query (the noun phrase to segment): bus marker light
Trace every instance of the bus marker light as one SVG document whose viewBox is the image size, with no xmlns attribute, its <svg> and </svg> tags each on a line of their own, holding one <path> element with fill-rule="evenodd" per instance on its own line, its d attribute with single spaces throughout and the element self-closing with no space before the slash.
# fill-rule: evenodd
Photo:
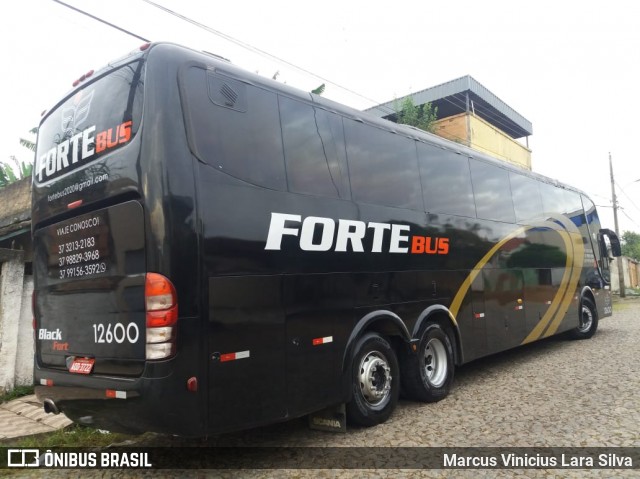
<svg viewBox="0 0 640 479">
<path fill-rule="evenodd" d="M 53 380 L 49 379 L 43 379 L 45 378 L 41 379 L 40 380 L 40 384 L 43 386 L 49 386 L 47 387 L 53 386 Z"/>
<path fill-rule="evenodd" d="M 68 204 L 67 207 L 69 209 L 73 209 L 78 207 L 82 205 L 83 201 L 82 199 L 75 201 Z"/>
<path fill-rule="evenodd" d="M 107 389 L 105 392 L 106 393 L 106 397 L 109 398 L 126 399 L 127 397 L 127 392 L 125 391 L 120 391 Z"/>
<path fill-rule="evenodd" d="M 476 319 L 484 318 L 485 317 L 485 313 L 475 313 L 474 316 L 475 320 Z"/>
<path fill-rule="evenodd" d="M 196 377 L 192 377 L 187 380 L 187 390 L 191 392 L 197 392 L 198 390 L 198 382 Z"/>
<path fill-rule="evenodd" d="M 245 351 L 222 354 L 220 357 L 220 362 L 226 362 L 241 359 L 249 358 L 250 356 L 250 351 L 249 350 Z"/>
<path fill-rule="evenodd" d="M 327 336 L 329 337 L 325 337 L 317 338 L 313 339 L 312 342 L 313 346 L 315 346 L 329 343 L 333 342 L 333 337 L 331 336 Z"/>
</svg>

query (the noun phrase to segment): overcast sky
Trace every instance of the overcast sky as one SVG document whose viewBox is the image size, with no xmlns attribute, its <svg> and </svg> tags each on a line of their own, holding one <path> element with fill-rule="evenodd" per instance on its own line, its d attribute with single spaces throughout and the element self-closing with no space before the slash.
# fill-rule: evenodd
<svg viewBox="0 0 640 479">
<path fill-rule="evenodd" d="M 640 2 L 612 0 L 605 2 L 479 0 L 403 1 L 388 2 L 333 0 L 310 2 L 273 0 L 225 2 L 194 0 L 153 0 L 160 4 L 237 40 L 320 76 L 322 80 L 192 25 L 141 0 L 70 0 L 65 2 L 153 41 L 171 41 L 222 55 L 242 67 L 269 77 L 278 71 L 278 80 L 308 91 L 328 79 L 325 97 L 362 109 L 469 74 L 534 124 L 530 140 L 533 170 L 578 187 L 588 193 L 600 208 L 604 225 L 613 229 L 608 154 L 612 154 L 621 210 L 619 229 L 640 231 L 639 147 L 640 99 L 635 87 L 640 84 Z M 14 155 L 28 159 L 29 153 L 18 144 L 39 121 L 41 112 L 51 107 L 71 86 L 72 81 L 87 71 L 98 68 L 138 47 L 143 42 L 73 11 L 51 0 L 23 0 L 4 5 L 0 18 L 1 62 L 4 74 L 0 143 L 0 162 Z"/>
</svg>

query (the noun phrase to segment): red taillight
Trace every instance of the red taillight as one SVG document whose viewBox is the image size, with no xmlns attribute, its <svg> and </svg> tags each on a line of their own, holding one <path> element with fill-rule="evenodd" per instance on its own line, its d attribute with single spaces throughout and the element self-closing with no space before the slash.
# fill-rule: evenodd
<svg viewBox="0 0 640 479">
<path fill-rule="evenodd" d="M 147 273 L 145 284 L 146 328 L 146 359 L 162 359 L 175 355 L 176 325 L 178 318 L 177 294 L 174 285 L 165 277 L 157 273 Z"/>
<path fill-rule="evenodd" d="M 177 321 L 178 316 L 177 313 L 177 305 L 165 311 L 147 311 L 146 320 L 147 327 L 163 327 L 170 326 L 174 325 Z"/>
</svg>

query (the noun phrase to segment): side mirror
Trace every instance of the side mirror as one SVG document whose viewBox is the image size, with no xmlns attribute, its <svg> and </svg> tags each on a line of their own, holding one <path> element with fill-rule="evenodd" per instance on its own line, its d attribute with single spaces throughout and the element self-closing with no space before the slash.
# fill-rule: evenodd
<svg viewBox="0 0 640 479">
<path fill-rule="evenodd" d="M 622 255 L 620 241 L 616 233 L 611 230 L 607 229 L 600 229 L 600 234 L 609 238 L 610 245 L 611 249 L 611 253 L 614 257 L 618 257 Z"/>
</svg>

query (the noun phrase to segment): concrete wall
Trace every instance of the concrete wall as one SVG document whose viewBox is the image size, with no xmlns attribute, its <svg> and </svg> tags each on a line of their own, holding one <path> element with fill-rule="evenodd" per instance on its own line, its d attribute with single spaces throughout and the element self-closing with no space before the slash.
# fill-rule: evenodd
<svg viewBox="0 0 640 479">
<path fill-rule="evenodd" d="M 516 164 L 530 170 L 531 166 L 531 151 L 521 144 L 479 117 L 469 114 L 463 113 L 437 121 L 434 132 L 440 136 L 460 143 L 499 159 Z"/>
<path fill-rule="evenodd" d="M 31 385 L 33 381 L 34 345 L 33 317 L 32 308 L 32 294 L 34 285 L 32 276 L 25 276 L 24 278 L 21 311 L 19 320 L 17 352 L 15 370 L 15 385 Z"/>
<path fill-rule="evenodd" d="M 33 381 L 33 336 L 31 302 L 31 296 L 33 289 L 33 277 L 25 275 L 25 267 L 31 271 L 32 251 L 30 230 L 31 190 L 31 178 L 27 177 L 0 189 L 0 390 L 10 390 L 19 385 L 30 385 Z"/>
<path fill-rule="evenodd" d="M 624 276 L 624 280 L 626 289 L 633 288 L 640 288 L 640 264 L 636 261 L 627 257 L 622 257 L 622 261 Z M 619 293 L 620 289 L 619 285 L 618 262 L 616 258 L 610 263 L 611 271 L 611 291 Z"/>
<path fill-rule="evenodd" d="M 25 279 L 24 270 L 24 252 L 14 250 L 0 249 L 0 390 L 8 391 L 19 385 L 32 385 L 33 357 L 33 336 L 31 306 L 31 292 L 33 288 L 32 276 Z"/>
</svg>

